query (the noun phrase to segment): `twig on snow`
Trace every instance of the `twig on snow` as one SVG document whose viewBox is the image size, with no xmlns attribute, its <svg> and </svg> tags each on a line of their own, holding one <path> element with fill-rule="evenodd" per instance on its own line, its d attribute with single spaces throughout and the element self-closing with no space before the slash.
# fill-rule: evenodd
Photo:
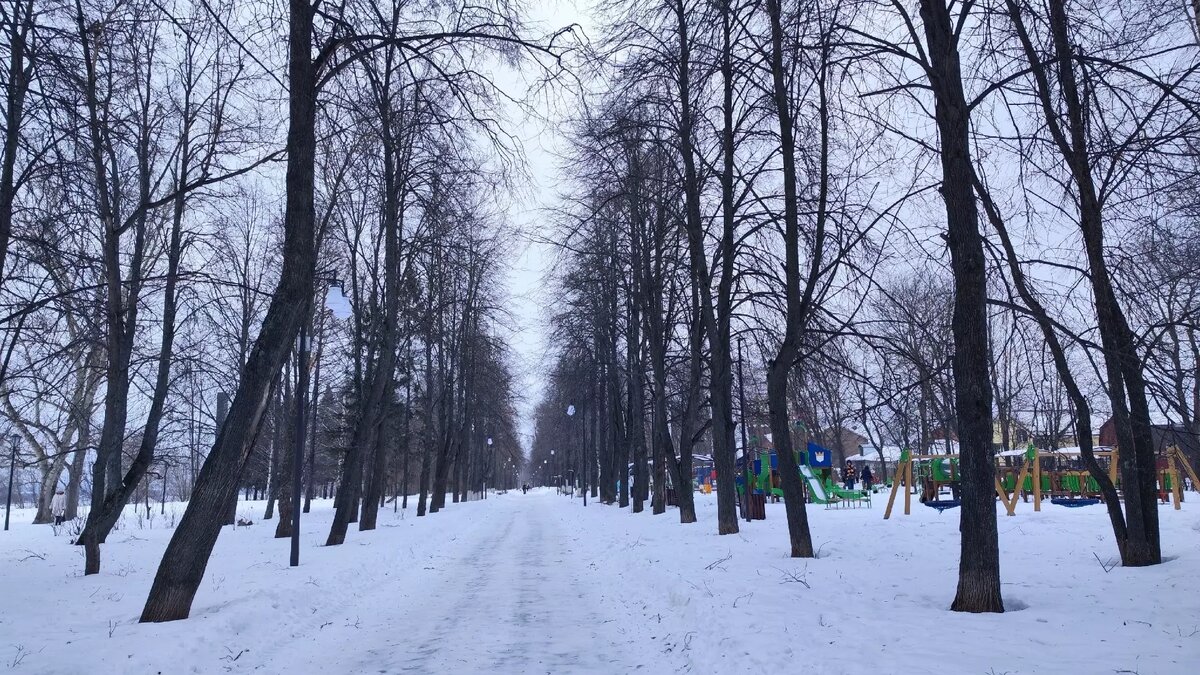
<svg viewBox="0 0 1200 675">
<path fill-rule="evenodd" d="M 23 549 L 23 552 L 28 554 L 19 561 L 23 562 L 35 558 L 44 562 L 46 559 L 44 554 L 36 552 L 30 549 Z"/>
<path fill-rule="evenodd" d="M 19 644 L 15 646 L 15 653 L 14 658 L 10 661 L 8 665 L 10 669 L 17 668 L 30 653 L 23 645 Z"/>
<path fill-rule="evenodd" d="M 804 569 L 798 572 L 789 570 L 785 570 L 778 568 L 774 568 L 780 572 L 783 577 L 781 581 L 783 583 L 799 583 L 806 588 L 812 588 L 806 580 L 807 566 Z"/>
<path fill-rule="evenodd" d="M 1098 555 L 1094 551 L 1093 554 L 1094 556 L 1106 574 L 1112 569 L 1117 566 L 1117 562 L 1111 560 L 1107 563 L 1100 559 Z"/>
<path fill-rule="evenodd" d="M 727 556 L 723 558 L 717 560 L 707 565 L 705 569 L 709 571 L 719 567 L 724 570 L 723 564 L 728 561 L 732 559 L 732 554 L 730 551 Z"/>
</svg>

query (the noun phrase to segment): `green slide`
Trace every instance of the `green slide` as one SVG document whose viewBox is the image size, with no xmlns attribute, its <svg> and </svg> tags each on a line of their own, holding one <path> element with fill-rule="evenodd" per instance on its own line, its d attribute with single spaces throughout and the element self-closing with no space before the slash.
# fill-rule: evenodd
<svg viewBox="0 0 1200 675">
<path fill-rule="evenodd" d="M 800 474 L 808 486 L 810 495 L 813 503 L 828 505 L 836 505 L 851 502 L 866 502 L 869 506 L 871 500 L 869 492 L 864 490 L 846 490 L 835 485 L 832 481 L 823 484 L 808 465 L 800 465 Z"/>
<path fill-rule="evenodd" d="M 814 503 L 823 504 L 827 504 L 838 500 L 836 496 L 831 497 L 825 488 L 809 466 L 803 464 L 799 466 L 800 474 L 808 486 L 810 497 Z"/>
</svg>

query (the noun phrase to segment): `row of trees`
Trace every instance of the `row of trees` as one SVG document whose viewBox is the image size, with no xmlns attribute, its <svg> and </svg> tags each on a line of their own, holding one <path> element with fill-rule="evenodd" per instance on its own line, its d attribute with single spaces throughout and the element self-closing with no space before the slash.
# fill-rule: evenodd
<svg viewBox="0 0 1200 675">
<path fill-rule="evenodd" d="M 661 514 L 669 475 L 684 523 L 697 519 L 691 497 L 692 456 L 700 443 L 710 450 L 717 475 L 717 532 L 737 532 L 734 486 L 737 428 L 768 426 L 778 455 L 792 556 L 815 555 L 794 454 L 815 433 L 835 438 L 854 425 L 879 445 L 956 438 L 962 477 L 960 576 L 953 610 L 1002 611 L 994 488 L 994 420 L 1010 445 L 1013 421 L 1022 418 L 1060 440 L 1072 438 L 1106 497 L 1117 547 L 1126 566 L 1161 562 L 1151 424 L 1164 417 L 1194 425 L 1197 402 L 1196 288 L 1197 133 L 1200 127 L 1200 51 L 1187 8 L 1100 0 L 999 0 L 992 2 L 826 0 L 804 3 L 755 0 L 612 2 L 601 7 L 610 19 L 598 69 L 614 86 L 588 100 L 572 134 L 571 181 L 556 240 L 563 243 L 555 333 L 558 363 L 546 402 L 539 410 L 532 466 L 551 481 L 568 467 L 599 477 L 598 494 L 605 502 L 630 503 L 638 512 L 653 485 L 653 510 Z M 1093 455 L 1093 432 L 1110 411 L 1119 441 L 1122 500 Z M 561 411 L 567 400 L 589 412 L 583 427 L 571 430 Z"/>
<path fill-rule="evenodd" d="M 268 497 L 265 519 L 278 514 L 276 537 L 291 535 L 291 514 L 319 495 L 335 495 L 335 517 L 326 543 L 342 544 L 351 525 L 374 530 L 381 505 L 417 493 L 420 517 L 496 485 L 514 487 L 519 456 L 503 280 L 512 237 L 499 204 L 519 150 L 496 124 L 512 101 L 491 79 L 495 64 L 528 61 L 553 78 L 563 51 L 554 36 L 532 41 L 507 2 L 459 3 L 366 0 L 328 5 L 292 0 L 283 16 L 266 6 L 249 9 L 224 0 L 21 2 L 0 7 L 4 35 L 6 108 L 0 193 L 3 353 L 0 394 L 4 414 L 22 439 L 20 462 L 40 474 L 38 523 L 47 521 L 50 496 L 66 479 L 74 517 L 84 497 L 91 503 L 78 541 L 86 551 L 85 574 L 99 573 L 101 547 L 133 497 L 172 483 L 189 504 L 168 546 L 142 617 L 146 622 L 185 618 L 221 527 L 236 517 L 238 492 Z M 353 310 L 349 318 L 335 318 L 324 307 L 326 294 L 345 292 Z M 290 486 L 301 471 L 307 493 L 302 506 Z M 308 442 L 302 466 L 295 466 L 293 447 Z"/>
</svg>

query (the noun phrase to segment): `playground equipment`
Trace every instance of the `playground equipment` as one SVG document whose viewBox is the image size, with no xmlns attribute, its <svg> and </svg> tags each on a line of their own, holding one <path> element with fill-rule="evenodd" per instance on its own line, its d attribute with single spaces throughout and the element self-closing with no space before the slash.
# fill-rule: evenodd
<svg viewBox="0 0 1200 675">
<path fill-rule="evenodd" d="M 824 505 L 828 508 L 847 506 L 871 505 L 871 492 L 864 490 L 846 490 L 836 485 L 831 476 L 832 452 L 809 440 L 804 453 L 798 453 L 799 473 L 805 485 L 808 499 L 811 503 Z M 783 499 L 778 470 L 778 459 L 776 453 L 764 453 L 753 461 L 750 490 L 755 494 L 762 494 L 776 501 Z M 744 479 L 739 475 L 737 486 L 739 495 L 745 496 Z M 767 455 L 765 462 L 763 455 Z"/>
<path fill-rule="evenodd" d="M 1102 501 L 1097 498 L 1060 498 L 1053 498 L 1049 501 L 1056 505 L 1074 508 L 1098 504 Z"/>
<path fill-rule="evenodd" d="M 1038 452 L 1031 447 L 1025 451 L 1026 460 L 1019 476 L 1014 480 L 1012 472 L 996 478 L 1005 495 L 1008 515 L 1014 515 L 1018 495 L 1033 494 L 1034 511 L 1040 511 L 1042 498 L 1048 494 L 1055 505 L 1074 507 L 1098 503 L 1103 500 L 1099 485 L 1089 471 L 1079 468 L 1079 450 L 1075 448 L 1048 452 Z M 1185 473 L 1195 485 L 1200 485 L 1191 464 L 1178 447 L 1170 446 L 1159 460 L 1158 477 L 1160 499 L 1164 503 L 1171 501 L 1176 511 L 1182 508 L 1182 477 Z M 1092 453 L 1102 465 L 1107 464 L 1108 479 L 1120 489 L 1120 482 L 1118 473 L 1119 449 L 1115 448 L 1096 450 Z M 1058 468 L 1064 462 L 1075 467 Z M 1045 469 L 1043 463 L 1051 463 L 1051 470 Z"/>
<path fill-rule="evenodd" d="M 935 509 L 940 513 L 944 512 L 945 510 L 959 507 L 961 503 L 960 499 L 935 499 L 933 500 L 927 500 L 923 502 L 924 505 Z"/>
<path fill-rule="evenodd" d="M 811 467 L 806 464 L 801 464 L 799 468 L 800 474 L 807 486 L 809 498 L 813 503 L 822 504 L 827 508 L 847 505 L 852 506 L 871 505 L 871 495 L 869 490 L 848 490 L 838 487 L 833 481 L 831 477 L 826 477 L 824 483 L 814 474 Z"/>
<path fill-rule="evenodd" d="M 1160 472 L 1160 484 L 1163 490 L 1170 490 L 1175 510 L 1181 510 L 1182 494 L 1182 483 L 1180 475 L 1180 469 L 1186 472 L 1191 481 L 1194 490 L 1200 490 L 1200 479 L 1182 451 L 1177 446 L 1172 446 L 1167 449 L 1166 456 L 1166 468 Z"/>
<path fill-rule="evenodd" d="M 884 518 L 889 519 L 898 493 L 903 485 L 904 491 L 904 515 L 911 515 L 911 499 L 914 486 L 920 485 L 922 489 L 922 503 L 941 512 L 961 505 L 957 497 L 958 467 L 958 456 L 949 454 L 925 455 L 914 458 L 909 450 L 904 449 L 894 475 Z M 943 485 L 950 485 L 955 492 L 953 499 L 942 499 L 938 496 Z M 917 465 L 917 480 L 914 482 L 914 465 Z"/>
<path fill-rule="evenodd" d="M 1067 507 L 1079 507 L 1101 503 L 1102 495 L 1098 484 L 1088 471 L 1079 468 L 1079 450 L 1038 451 L 1032 444 L 1018 455 L 1024 458 L 1019 470 L 1013 470 L 1009 467 L 998 467 L 995 482 L 995 491 L 1009 516 L 1014 515 L 1019 498 L 1032 494 L 1034 511 L 1040 511 L 1043 498 L 1048 496 L 1052 504 Z M 922 486 L 922 502 L 941 511 L 959 506 L 959 499 L 943 499 L 938 496 L 942 485 L 957 483 L 957 455 L 930 455 L 913 457 L 908 450 L 903 450 L 883 518 L 890 518 L 898 491 L 904 487 L 904 514 L 910 515 L 913 486 Z M 1158 463 L 1159 497 L 1163 503 L 1172 502 L 1175 510 L 1182 509 L 1182 477 L 1184 473 L 1199 490 L 1200 480 L 1187 458 L 1178 447 L 1170 446 Z M 1096 450 L 1092 453 L 1107 469 L 1109 479 L 1119 488 L 1118 466 L 1119 450 L 1115 448 Z M 1019 456 L 1013 453 L 1001 453 L 1001 457 Z M 917 465 L 917 480 L 914 482 L 914 465 Z M 1049 469 L 1043 466 L 1043 462 L 1051 464 Z M 1058 468 L 1065 463 L 1067 468 Z"/>
</svg>

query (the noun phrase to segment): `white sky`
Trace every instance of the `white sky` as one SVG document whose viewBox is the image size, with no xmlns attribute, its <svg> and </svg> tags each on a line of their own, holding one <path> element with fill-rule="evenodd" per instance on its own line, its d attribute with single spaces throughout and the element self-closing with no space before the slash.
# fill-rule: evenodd
<svg viewBox="0 0 1200 675">
<path fill-rule="evenodd" d="M 508 284 L 512 299 L 510 307 L 518 330 L 509 340 L 517 359 L 516 363 L 520 417 L 519 426 L 528 449 L 533 430 L 532 413 L 544 390 L 544 377 L 551 364 L 546 356 L 548 320 L 553 299 L 545 291 L 554 255 L 550 245 L 524 239 L 519 246 L 520 253 L 509 272 Z M 558 153 L 563 148 L 562 121 L 564 112 L 543 101 L 537 106 L 547 120 L 511 120 L 516 126 L 509 130 L 521 139 L 531 183 L 514 195 L 509 214 L 513 222 L 524 231 L 538 231 L 547 226 L 548 212 L 556 204 L 560 186 L 557 179 Z M 587 35 L 594 36 L 587 13 L 590 0 L 528 0 L 523 9 L 534 35 L 578 23 Z"/>
</svg>

